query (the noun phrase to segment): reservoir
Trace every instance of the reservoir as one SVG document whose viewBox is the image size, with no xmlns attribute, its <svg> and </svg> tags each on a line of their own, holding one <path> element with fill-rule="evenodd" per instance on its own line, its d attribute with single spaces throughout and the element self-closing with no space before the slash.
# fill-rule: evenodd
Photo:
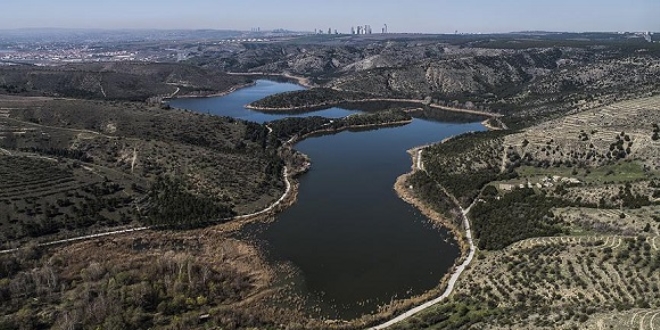
<svg viewBox="0 0 660 330">
<path fill-rule="evenodd" d="M 309 156 L 312 162 L 311 170 L 298 178 L 300 183 L 297 203 L 279 214 L 273 223 L 247 226 L 244 230 L 253 232 L 271 262 L 289 263 L 295 267 L 299 274 L 296 285 L 314 302 L 321 314 L 329 318 L 350 319 L 377 311 L 378 307 L 389 303 L 395 299 L 409 298 L 435 288 L 457 258 L 460 252 L 451 232 L 443 228 L 434 228 L 428 219 L 412 206 L 399 199 L 393 187 L 397 177 L 411 170 L 411 159 L 406 150 L 418 146 L 440 141 L 448 137 L 470 131 L 486 130 L 481 123 L 442 122 L 415 118 L 411 124 L 367 131 L 346 131 L 335 134 L 308 138 L 296 144 L 295 148 Z M 242 89 L 223 97 L 171 100 L 171 106 L 200 112 L 232 117 L 261 123 L 291 116 L 308 116 L 343 117 L 357 111 L 335 108 L 300 114 L 265 114 L 245 109 L 244 105 L 272 94 L 301 89 L 298 85 L 259 80 L 255 86 Z"/>
</svg>

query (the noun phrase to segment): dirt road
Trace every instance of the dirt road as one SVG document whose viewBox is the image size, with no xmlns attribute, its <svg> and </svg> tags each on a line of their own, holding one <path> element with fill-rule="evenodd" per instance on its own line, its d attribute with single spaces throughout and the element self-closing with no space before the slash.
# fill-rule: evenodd
<svg viewBox="0 0 660 330">
<path fill-rule="evenodd" d="M 471 263 L 474 257 L 476 251 L 471 232 L 470 220 L 467 215 L 476 201 L 465 210 L 458 203 L 462 216 L 466 239 L 469 245 L 469 250 L 466 258 L 460 265 L 456 267 L 449 280 L 446 288 L 442 295 L 423 304 L 413 308 L 384 323 L 369 328 L 366 330 L 378 330 L 385 329 L 395 324 L 403 321 L 427 309 L 436 304 L 441 302 L 452 294 L 456 284 L 462 274 Z M 425 171 L 422 156 L 425 147 L 419 147 L 413 154 L 414 171 Z M 448 195 L 457 203 L 456 199 L 452 195 Z"/>
</svg>

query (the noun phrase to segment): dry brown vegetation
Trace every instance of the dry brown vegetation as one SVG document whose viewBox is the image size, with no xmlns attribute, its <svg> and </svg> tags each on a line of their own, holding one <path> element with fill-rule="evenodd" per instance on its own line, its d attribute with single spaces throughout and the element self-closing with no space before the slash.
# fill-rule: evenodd
<svg viewBox="0 0 660 330">
<path fill-rule="evenodd" d="M 82 328 L 188 328 L 221 326 L 226 329 L 253 327 L 262 328 L 288 323 L 299 317 L 290 305 L 286 314 L 280 313 L 273 303 L 282 297 L 271 284 L 277 274 L 275 269 L 267 265 L 254 247 L 223 234 L 223 227 L 210 229 L 175 233 L 152 232 L 102 239 L 49 249 L 30 248 L 0 257 L 0 295 L 3 301 L 0 322 L 3 328 L 31 328 L 52 327 L 57 329 Z"/>
</svg>

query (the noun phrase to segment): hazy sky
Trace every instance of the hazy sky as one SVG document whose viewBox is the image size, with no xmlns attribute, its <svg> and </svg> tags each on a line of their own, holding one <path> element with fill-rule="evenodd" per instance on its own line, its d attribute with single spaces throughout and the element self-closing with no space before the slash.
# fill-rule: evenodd
<svg viewBox="0 0 660 330">
<path fill-rule="evenodd" d="M 262 30 L 279 28 L 312 31 L 316 28 L 327 29 L 331 27 L 342 32 L 348 32 L 351 26 L 369 24 L 377 32 L 386 22 L 391 32 L 452 33 L 456 30 L 463 32 L 505 32 L 527 30 L 568 31 L 660 31 L 660 0 L 457 0 L 451 1 L 435 0 L 270 0 L 112 0 L 3 0 L 0 6 L 0 29 L 33 27 L 96 28 L 125 28 L 192 29 L 201 28 L 224 29 L 248 29 L 261 26 Z"/>
</svg>

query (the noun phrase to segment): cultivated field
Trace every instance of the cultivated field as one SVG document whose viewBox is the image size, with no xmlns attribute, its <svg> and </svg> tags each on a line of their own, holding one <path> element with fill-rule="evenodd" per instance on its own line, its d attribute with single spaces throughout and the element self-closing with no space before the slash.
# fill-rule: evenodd
<svg viewBox="0 0 660 330">
<path fill-rule="evenodd" d="M 394 328 L 405 329 L 652 329 L 660 327 L 660 243 L 660 208 L 659 197 L 660 144 L 657 125 L 660 120 L 660 96 L 613 104 L 544 123 L 520 132 L 498 134 L 488 133 L 461 138 L 427 149 L 424 154 L 424 165 L 432 176 L 460 199 L 472 200 L 479 179 L 492 179 L 479 193 L 478 201 L 469 214 L 480 250 L 475 260 L 457 284 L 457 290 L 447 303 L 440 304 Z M 468 178 L 467 183 L 460 184 L 453 178 L 461 175 Z M 455 150 L 463 138 L 465 155 Z M 458 158 L 450 153 L 458 152 Z"/>
</svg>

